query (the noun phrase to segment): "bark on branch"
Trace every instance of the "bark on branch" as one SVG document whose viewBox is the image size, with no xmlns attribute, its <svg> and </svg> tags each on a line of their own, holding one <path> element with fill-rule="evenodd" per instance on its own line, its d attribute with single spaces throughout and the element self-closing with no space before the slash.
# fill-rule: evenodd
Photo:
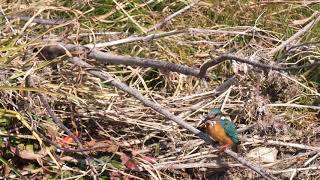
<svg viewBox="0 0 320 180">
<path fill-rule="evenodd" d="M 95 49 L 89 49 L 83 46 L 68 44 L 60 44 L 58 45 L 45 47 L 41 52 L 42 56 L 46 59 L 52 59 L 58 56 L 64 55 L 67 52 L 64 50 L 67 50 L 78 55 L 80 54 L 81 57 L 87 57 L 98 61 L 107 64 L 125 65 L 132 66 L 138 66 L 140 67 L 161 69 L 162 70 L 175 72 L 208 80 L 207 71 L 210 67 L 217 65 L 227 60 L 232 60 L 243 63 L 249 64 L 255 67 L 260 68 L 267 70 L 288 71 L 288 70 L 299 69 L 315 66 L 320 64 L 320 61 L 315 61 L 314 63 L 307 65 L 297 66 L 285 67 L 278 65 L 270 65 L 256 62 L 246 59 L 230 54 L 225 54 L 206 62 L 201 65 L 200 69 L 195 67 L 190 67 L 183 65 L 152 59 L 143 58 L 126 56 L 114 55 L 110 53 L 103 52 Z"/>
</svg>

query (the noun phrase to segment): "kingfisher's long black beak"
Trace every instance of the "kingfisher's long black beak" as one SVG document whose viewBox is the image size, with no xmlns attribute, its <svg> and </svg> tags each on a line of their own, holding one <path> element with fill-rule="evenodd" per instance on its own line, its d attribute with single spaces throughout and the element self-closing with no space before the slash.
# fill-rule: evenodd
<svg viewBox="0 0 320 180">
<path fill-rule="evenodd" d="M 204 122 L 205 122 L 209 120 L 215 119 L 216 115 L 214 114 L 212 115 L 210 115 L 205 118 Z"/>
</svg>

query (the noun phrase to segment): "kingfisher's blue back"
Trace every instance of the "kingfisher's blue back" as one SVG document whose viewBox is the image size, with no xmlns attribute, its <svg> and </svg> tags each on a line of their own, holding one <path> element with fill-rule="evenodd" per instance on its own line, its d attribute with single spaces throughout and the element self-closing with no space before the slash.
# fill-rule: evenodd
<svg viewBox="0 0 320 180">
<path fill-rule="evenodd" d="M 237 131 L 235 124 L 231 121 L 227 120 L 227 118 L 223 116 L 222 117 L 216 118 L 214 121 L 220 122 L 222 126 L 223 126 L 226 133 L 232 140 L 236 145 L 239 141 L 239 139 Z"/>
</svg>

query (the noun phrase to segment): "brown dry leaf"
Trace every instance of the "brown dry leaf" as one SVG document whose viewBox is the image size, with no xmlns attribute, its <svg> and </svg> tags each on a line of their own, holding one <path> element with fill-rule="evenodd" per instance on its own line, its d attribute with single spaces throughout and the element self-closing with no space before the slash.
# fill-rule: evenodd
<svg viewBox="0 0 320 180">
<path fill-rule="evenodd" d="M 140 170 L 140 169 L 137 164 L 134 160 L 124 153 L 120 153 L 122 152 L 118 153 L 119 156 L 120 154 L 120 158 L 121 160 L 123 165 L 125 165 L 128 169 L 133 170 Z"/>
<path fill-rule="evenodd" d="M 48 136 L 52 138 L 52 140 L 56 140 L 57 137 L 59 137 L 58 128 L 53 126 L 46 126 L 44 127 L 48 130 L 47 131 Z"/>
<path fill-rule="evenodd" d="M 135 157 L 136 156 L 138 156 L 142 158 L 143 160 L 152 164 L 157 163 L 157 158 L 155 157 L 143 155 L 141 152 L 143 152 L 143 150 L 132 150 L 131 154 Z"/>
<path fill-rule="evenodd" d="M 2 172 L 5 177 L 8 177 L 9 173 L 10 175 L 11 169 L 8 165 L 4 164 Z"/>
<path fill-rule="evenodd" d="M 19 150 L 19 149 L 14 147 L 10 147 L 11 152 L 23 159 L 34 160 L 38 159 L 39 158 L 43 158 L 46 154 L 42 152 L 36 152 L 38 153 L 28 150 Z"/>
<path fill-rule="evenodd" d="M 133 170 L 139 170 L 139 167 L 138 167 L 136 162 L 134 160 L 130 159 L 125 163 L 124 164 L 128 169 Z"/>
<path fill-rule="evenodd" d="M 156 163 L 157 163 L 157 159 L 154 157 L 149 156 L 145 156 L 141 155 L 144 160 L 148 162 L 153 164 Z"/>
<path fill-rule="evenodd" d="M 96 151 L 105 152 L 113 152 L 111 153 L 117 152 L 118 148 L 118 146 L 115 142 L 108 140 L 100 141 L 93 140 L 89 141 L 84 144 L 84 148 L 87 149 L 91 149 Z"/>
</svg>

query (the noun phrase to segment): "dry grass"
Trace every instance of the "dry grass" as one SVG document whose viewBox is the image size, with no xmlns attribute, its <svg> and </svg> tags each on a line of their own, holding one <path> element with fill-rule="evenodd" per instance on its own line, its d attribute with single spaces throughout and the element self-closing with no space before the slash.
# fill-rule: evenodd
<svg viewBox="0 0 320 180">
<path fill-rule="evenodd" d="M 185 1 L 104 1 L 30 1 L 2 2 L 1 8 L 5 15 L 1 17 L 0 38 L 1 49 L 0 88 L 0 115 L 0 149 L 1 169 L 3 176 L 17 177 L 21 174 L 28 178 L 36 177 L 51 178 L 78 178 L 84 176 L 91 176 L 89 167 L 82 163 L 86 157 L 80 152 L 58 152 L 50 143 L 42 143 L 43 139 L 33 134 L 26 125 L 34 126 L 54 142 L 59 142 L 68 135 L 58 127 L 44 109 L 33 89 L 24 89 L 27 75 L 32 75 L 41 92 L 48 96 L 50 106 L 72 132 L 77 132 L 84 146 L 105 145 L 106 141 L 113 142 L 114 149 L 103 148 L 89 152 L 90 156 L 94 158 L 94 167 L 102 179 L 118 177 L 126 177 L 146 179 L 199 179 L 224 172 L 227 165 L 230 167 L 225 176 L 229 179 L 241 178 L 252 179 L 260 177 L 228 157 L 218 157 L 218 153 L 191 134 L 139 102 L 134 98 L 91 75 L 66 60 L 66 56 L 58 57 L 53 60 L 45 61 L 38 57 L 39 50 L 47 43 L 59 42 L 82 45 L 107 42 L 127 38 L 131 36 L 142 36 L 151 27 L 189 4 Z M 317 154 L 320 150 L 304 147 L 319 147 L 320 67 L 284 72 L 266 71 L 246 65 L 226 62 L 210 69 L 209 74 L 211 80 L 206 87 L 202 81 L 197 78 L 150 68 L 131 67 L 119 65 L 102 65 L 90 59 L 91 63 L 138 90 L 145 96 L 165 107 L 175 114 L 194 126 L 198 124 L 210 108 L 223 106 L 225 111 L 236 123 L 238 127 L 245 127 L 257 121 L 258 125 L 242 133 L 242 140 L 239 153 L 244 156 L 254 147 L 274 147 L 278 150 L 277 161 L 270 163 L 252 161 L 269 169 L 280 179 L 319 179 L 319 155 L 306 164 L 306 162 Z M 163 26 L 158 32 L 167 32 L 178 29 L 192 28 L 220 30 L 215 33 L 180 34 L 144 42 L 140 41 L 99 48 L 115 54 L 151 58 L 197 67 L 209 59 L 210 52 L 216 54 L 231 52 L 241 57 L 260 56 L 266 58 L 264 63 L 271 64 L 276 62 L 285 64 L 290 63 L 307 64 L 319 58 L 319 43 L 308 45 L 277 53 L 273 58 L 266 55 L 269 51 L 290 37 L 308 22 L 303 22 L 320 8 L 317 3 L 282 3 L 250 1 L 201 1 Z M 43 25 L 10 18 L 14 16 L 34 16 L 38 18 L 64 20 L 64 24 L 54 25 Z M 288 46 L 288 48 L 302 43 L 319 42 L 320 24 Z M 208 93 L 236 73 L 238 81 L 229 90 L 217 97 Z M 145 169 L 143 171 L 133 170 L 123 164 L 123 153 L 131 156 L 133 163 Z M 77 145 L 71 141 L 70 145 L 59 143 L 68 148 L 73 148 Z M 258 108 L 265 108 L 264 115 L 257 115 Z M 262 140 L 282 141 L 287 143 L 267 143 Z M 146 157 L 156 158 L 157 163 L 148 162 Z M 172 164 L 179 165 L 173 169 Z M 14 153 L 17 148 L 20 154 Z M 252 141 L 255 137 L 259 142 Z"/>
</svg>

